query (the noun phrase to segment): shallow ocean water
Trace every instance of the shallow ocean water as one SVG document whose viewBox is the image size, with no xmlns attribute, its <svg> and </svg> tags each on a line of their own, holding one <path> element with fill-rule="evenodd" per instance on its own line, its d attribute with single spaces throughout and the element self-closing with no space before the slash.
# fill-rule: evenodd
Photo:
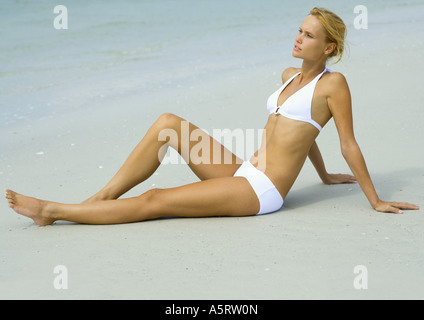
<svg viewBox="0 0 424 320">
<path fill-rule="evenodd" d="M 1 51 L 0 60 L 0 126 L 10 131 L 14 126 L 26 121 L 90 106 L 102 99 L 123 96 L 137 92 L 153 93 L 191 83 L 204 76 L 217 81 L 224 76 L 241 68 L 255 68 L 290 56 L 291 48 L 300 23 L 313 6 L 327 7 L 341 16 L 349 27 L 350 39 L 356 46 L 360 41 L 353 25 L 355 3 L 344 1 L 304 1 L 300 2 L 271 0 L 264 1 L 190 0 L 174 1 L 168 0 L 76 1 L 66 4 L 68 20 L 68 30 L 56 30 L 53 23 L 57 15 L 53 11 L 58 2 L 50 0 L 36 1 L 9 1 L 1 1 L 0 8 Z M 392 25 L 399 21 L 420 19 L 418 9 L 412 17 L 410 7 L 422 7 L 422 1 L 363 1 L 368 9 L 370 28 L 368 35 L 385 25 Z M 402 10 L 407 10 L 408 15 L 402 15 Z"/>
</svg>

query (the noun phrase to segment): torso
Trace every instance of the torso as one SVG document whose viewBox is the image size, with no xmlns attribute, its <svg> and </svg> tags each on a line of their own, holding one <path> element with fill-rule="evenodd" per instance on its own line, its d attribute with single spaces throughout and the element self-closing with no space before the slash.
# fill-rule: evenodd
<svg viewBox="0 0 424 320">
<path fill-rule="evenodd" d="M 295 181 L 307 157 L 309 150 L 319 133 L 319 130 L 311 124 L 306 122 L 290 119 L 278 114 L 270 114 L 266 125 L 261 147 L 250 160 L 258 169 L 262 171 L 268 176 L 284 199 L 285 198 Z M 325 80 L 331 75 L 326 73 L 321 78 L 316 85 L 312 100 L 311 116 L 322 128 L 330 120 L 331 116 L 327 102 L 329 90 Z M 306 84 L 299 84 L 299 77 L 297 77 L 283 90 L 278 99 L 278 105 L 282 105 L 287 99 Z M 291 68 L 288 77 L 290 77 L 301 70 L 300 69 Z M 262 169 L 263 164 L 267 165 Z"/>
</svg>

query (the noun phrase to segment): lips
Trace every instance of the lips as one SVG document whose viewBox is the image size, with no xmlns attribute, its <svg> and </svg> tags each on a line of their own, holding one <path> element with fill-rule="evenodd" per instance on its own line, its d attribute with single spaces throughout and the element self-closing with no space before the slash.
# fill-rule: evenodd
<svg viewBox="0 0 424 320">
<path fill-rule="evenodd" d="M 294 47 L 295 52 L 296 51 L 301 51 L 301 50 L 296 44 Z"/>
</svg>

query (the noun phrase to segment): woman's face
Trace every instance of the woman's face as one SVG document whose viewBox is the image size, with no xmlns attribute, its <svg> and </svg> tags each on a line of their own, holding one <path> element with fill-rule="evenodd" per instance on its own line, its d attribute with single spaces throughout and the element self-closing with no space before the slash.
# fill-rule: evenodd
<svg viewBox="0 0 424 320">
<path fill-rule="evenodd" d="M 328 55 L 332 50 L 327 48 L 332 45 L 327 42 L 325 30 L 321 23 L 315 16 L 310 15 L 305 18 L 299 29 L 299 32 L 295 39 L 295 43 L 292 54 L 293 57 L 308 60 L 321 60 L 324 56 L 326 60 Z"/>
</svg>

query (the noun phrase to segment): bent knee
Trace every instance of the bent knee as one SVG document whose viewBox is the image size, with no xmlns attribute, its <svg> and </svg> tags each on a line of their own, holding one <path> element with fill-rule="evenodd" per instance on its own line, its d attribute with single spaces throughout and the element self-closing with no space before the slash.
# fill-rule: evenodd
<svg viewBox="0 0 424 320">
<path fill-rule="evenodd" d="M 164 113 L 160 115 L 157 120 L 156 123 L 157 126 L 162 129 L 167 128 L 174 128 L 178 125 L 180 124 L 180 123 L 183 119 L 174 114 L 170 113 Z"/>
</svg>

